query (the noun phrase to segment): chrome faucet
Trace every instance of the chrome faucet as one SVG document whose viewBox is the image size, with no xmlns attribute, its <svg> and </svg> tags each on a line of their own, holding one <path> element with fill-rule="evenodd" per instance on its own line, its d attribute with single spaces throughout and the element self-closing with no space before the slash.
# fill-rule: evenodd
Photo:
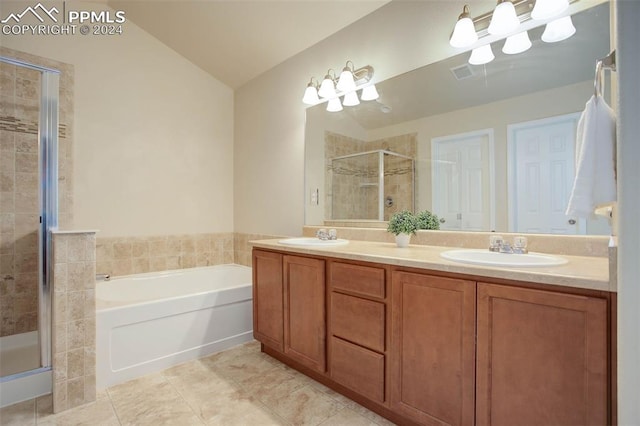
<svg viewBox="0 0 640 426">
<path fill-rule="evenodd" d="M 317 231 L 316 235 L 319 239 L 324 241 L 327 240 L 336 240 L 337 238 L 337 234 L 336 230 L 332 228 L 327 231 L 326 229 L 322 228 Z"/>
<path fill-rule="evenodd" d="M 489 251 L 502 253 L 509 254 L 528 254 L 527 243 L 527 238 L 522 236 L 518 236 L 514 237 L 513 245 L 505 241 L 502 236 L 496 235 L 492 235 L 490 238 Z"/>
</svg>

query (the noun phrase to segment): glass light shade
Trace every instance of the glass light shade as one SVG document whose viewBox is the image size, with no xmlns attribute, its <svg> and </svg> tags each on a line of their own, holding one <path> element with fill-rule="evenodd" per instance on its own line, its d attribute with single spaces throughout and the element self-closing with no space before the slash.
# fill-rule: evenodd
<svg viewBox="0 0 640 426">
<path fill-rule="evenodd" d="M 529 38 L 527 30 L 522 32 L 514 35 L 507 38 L 503 47 L 502 50 L 505 54 L 516 54 L 521 53 L 531 48 L 532 44 Z"/>
<path fill-rule="evenodd" d="M 328 98 L 334 97 L 336 96 L 336 92 L 333 80 L 331 78 L 328 74 L 322 82 L 318 93 L 319 97 Z"/>
<path fill-rule="evenodd" d="M 314 105 L 320 101 L 317 90 L 312 84 L 309 84 L 306 89 L 303 97 L 302 102 L 309 105 Z"/>
<path fill-rule="evenodd" d="M 356 91 L 352 91 L 345 94 L 343 101 L 343 105 L 346 106 L 355 106 L 359 104 L 360 104 Z"/>
<path fill-rule="evenodd" d="M 473 50 L 468 62 L 473 65 L 482 65 L 491 62 L 495 57 L 492 51 L 490 43 L 474 49 Z"/>
<path fill-rule="evenodd" d="M 478 36 L 475 30 L 474 24 L 470 17 L 465 17 L 458 20 L 456 24 L 452 35 L 450 39 L 450 46 L 457 48 L 462 48 L 470 46 L 478 40 Z"/>
<path fill-rule="evenodd" d="M 568 38 L 575 34 L 576 28 L 574 27 L 570 15 L 562 18 L 552 21 L 547 24 L 543 33 L 541 37 L 542 41 L 549 43 L 559 42 Z"/>
<path fill-rule="evenodd" d="M 364 87 L 362 90 L 361 97 L 360 97 L 362 101 L 368 101 L 375 100 L 379 98 L 379 95 L 375 87 L 376 86 L 372 84 L 372 85 Z"/>
<path fill-rule="evenodd" d="M 564 11 L 569 7 L 569 0 L 536 0 L 534 7 L 531 13 L 531 18 L 535 20 L 541 20 L 551 18 L 558 15 Z"/>
<path fill-rule="evenodd" d="M 328 103 L 326 110 L 330 112 L 338 112 L 343 110 L 343 108 L 339 98 L 337 97 L 336 97 L 329 100 Z"/>
<path fill-rule="evenodd" d="M 520 21 L 515 10 L 513 3 L 509 0 L 504 0 L 497 5 L 493 12 L 490 24 L 487 30 L 489 34 L 496 35 L 504 35 L 517 29 L 520 24 Z"/>
<path fill-rule="evenodd" d="M 355 90 L 356 86 L 352 72 L 347 68 L 345 68 L 340 75 L 338 82 L 336 86 L 339 91 L 343 92 L 347 92 Z"/>
</svg>

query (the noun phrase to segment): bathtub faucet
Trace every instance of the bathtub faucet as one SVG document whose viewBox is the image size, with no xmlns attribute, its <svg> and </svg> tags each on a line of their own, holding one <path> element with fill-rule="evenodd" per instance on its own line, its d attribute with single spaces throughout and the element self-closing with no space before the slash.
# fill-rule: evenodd
<svg viewBox="0 0 640 426">
<path fill-rule="evenodd" d="M 109 281 L 110 279 L 110 275 L 108 274 L 96 274 L 96 281 Z"/>
</svg>

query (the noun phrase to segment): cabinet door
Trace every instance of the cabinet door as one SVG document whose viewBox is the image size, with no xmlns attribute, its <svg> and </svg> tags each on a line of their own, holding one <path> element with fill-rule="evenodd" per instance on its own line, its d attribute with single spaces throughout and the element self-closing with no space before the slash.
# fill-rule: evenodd
<svg viewBox="0 0 640 426">
<path fill-rule="evenodd" d="M 391 382 L 390 395 L 392 409 L 419 423 L 429 425 L 473 425 L 474 420 L 475 304 L 475 282 L 397 271 L 392 274 L 392 307 Z"/>
<path fill-rule="evenodd" d="M 285 331 L 285 353 L 291 358 L 309 367 L 324 373 L 326 369 L 326 344 L 325 269 L 324 260 L 284 255 L 284 273 L 285 295 L 284 309 Z"/>
<path fill-rule="evenodd" d="M 477 425 L 607 425 L 607 302 L 603 299 L 490 284 L 478 283 L 477 370 Z"/>
<path fill-rule="evenodd" d="M 255 339 L 271 347 L 280 351 L 284 350 L 283 290 L 282 254 L 253 250 L 253 322 Z"/>
</svg>

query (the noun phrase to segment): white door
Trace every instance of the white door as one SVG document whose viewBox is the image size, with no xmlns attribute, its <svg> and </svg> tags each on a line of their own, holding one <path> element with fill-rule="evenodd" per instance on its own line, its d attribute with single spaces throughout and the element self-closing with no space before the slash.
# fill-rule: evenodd
<svg viewBox="0 0 640 426">
<path fill-rule="evenodd" d="M 575 218 L 566 216 L 565 212 L 572 187 L 575 170 L 574 148 L 576 127 L 580 114 L 576 113 L 516 124 L 508 126 L 509 209 L 509 231 L 514 232 L 565 234 L 586 234 L 586 223 Z"/>
<path fill-rule="evenodd" d="M 493 230 L 495 221 L 494 214 L 495 210 L 493 174 L 493 129 L 488 129 L 475 132 L 436 138 L 432 139 L 432 210 L 441 220 L 440 229 L 445 230 L 453 230 L 486 231 Z"/>
</svg>

